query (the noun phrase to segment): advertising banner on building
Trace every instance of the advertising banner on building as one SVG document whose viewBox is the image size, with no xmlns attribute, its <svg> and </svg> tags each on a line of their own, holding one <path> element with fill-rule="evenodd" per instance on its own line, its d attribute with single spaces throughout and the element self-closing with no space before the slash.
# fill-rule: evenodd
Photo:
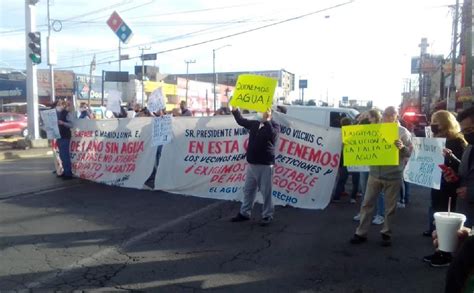
<svg viewBox="0 0 474 293">
<path fill-rule="evenodd" d="M 68 97 L 72 97 L 74 92 L 74 85 L 75 75 L 73 71 L 63 70 L 54 70 L 54 79 L 55 95 L 58 96 Z M 50 74 L 49 70 L 45 69 L 37 69 L 38 91 L 38 96 L 51 96 Z"/>
</svg>

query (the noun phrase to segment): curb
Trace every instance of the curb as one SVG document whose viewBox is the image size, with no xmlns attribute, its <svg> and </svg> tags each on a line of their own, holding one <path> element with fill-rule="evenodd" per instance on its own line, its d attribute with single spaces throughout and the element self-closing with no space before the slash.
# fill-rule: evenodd
<svg viewBox="0 0 474 293">
<path fill-rule="evenodd" d="M 32 149 L 30 150 L 18 150 L 4 151 L 0 151 L 0 160 L 14 160 L 30 158 L 36 158 L 51 157 L 52 159 L 53 151 L 51 150 L 38 150 Z"/>
<path fill-rule="evenodd" d="M 56 190 L 57 189 L 67 188 L 74 187 L 84 184 L 84 182 L 83 181 L 79 181 L 72 184 L 67 184 L 64 182 L 58 182 L 57 184 L 53 184 L 45 186 L 40 186 L 29 189 L 24 189 L 26 190 L 16 192 L 12 192 L 0 193 L 0 201 L 8 200 L 15 197 L 24 195 L 42 193 Z"/>
</svg>

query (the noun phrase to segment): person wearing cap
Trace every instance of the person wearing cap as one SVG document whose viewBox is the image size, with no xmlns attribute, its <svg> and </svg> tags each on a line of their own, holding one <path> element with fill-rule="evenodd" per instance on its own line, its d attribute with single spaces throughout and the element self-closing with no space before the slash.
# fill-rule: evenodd
<svg viewBox="0 0 474 293">
<path fill-rule="evenodd" d="M 399 161 L 398 165 L 392 166 L 370 166 L 370 170 L 364 200 L 361 206 L 360 213 L 360 223 L 350 241 L 353 244 L 360 244 L 367 241 L 367 237 L 371 223 L 376 201 L 380 193 L 383 192 L 385 197 L 385 216 L 383 228 L 381 229 L 382 246 L 391 246 L 392 225 L 397 204 L 397 200 L 400 190 L 403 178 L 404 160 L 410 156 L 412 147 L 411 136 L 410 132 L 405 128 L 398 124 L 398 130 L 399 138 L 393 142 L 399 151 Z M 382 116 L 383 123 L 397 123 L 398 113 L 395 107 L 391 106 L 386 108 Z"/>
<path fill-rule="evenodd" d="M 277 141 L 277 137 L 280 130 L 279 125 L 272 120 L 272 113 L 270 109 L 262 113 L 258 113 L 259 120 L 251 120 L 243 118 L 239 110 L 235 108 L 232 112 L 237 124 L 249 130 L 249 138 L 246 156 L 248 164 L 246 168 L 246 176 L 245 185 L 243 190 L 244 196 L 240 211 L 237 215 L 230 220 L 233 222 L 241 222 L 250 220 L 251 213 L 258 189 L 262 193 L 263 199 L 262 217 L 260 223 L 263 226 L 269 225 L 273 220 L 274 208 L 272 200 L 272 179 L 273 167 L 275 160 L 275 150 Z"/>
</svg>

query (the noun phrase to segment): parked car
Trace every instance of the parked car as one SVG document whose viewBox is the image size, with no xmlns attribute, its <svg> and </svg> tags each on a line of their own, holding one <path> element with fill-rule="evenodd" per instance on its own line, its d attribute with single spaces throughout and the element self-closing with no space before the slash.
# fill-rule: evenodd
<svg viewBox="0 0 474 293">
<path fill-rule="evenodd" d="M 420 137 L 425 137 L 426 135 L 425 131 L 425 127 L 428 126 L 428 123 L 426 115 L 422 114 L 418 114 L 413 112 L 405 112 L 403 115 L 401 120 L 401 124 L 407 128 L 409 130 L 414 133 L 415 136 Z"/>
<path fill-rule="evenodd" d="M 27 115 L 27 103 L 25 102 L 16 102 L 14 103 L 3 104 L 2 107 L 2 112 L 16 113 L 23 114 Z M 38 108 L 40 111 L 43 110 L 50 109 L 50 108 L 42 104 L 38 104 Z"/>
<path fill-rule="evenodd" d="M 25 138 L 28 134 L 27 123 L 27 119 L 26 115 L 16 113 L 12 113 L 6 112 L 8 113 L 0 113 L 0 136 L 6 137 L 10 137 L 15 135 L 19 135 Z"/>
</svg>

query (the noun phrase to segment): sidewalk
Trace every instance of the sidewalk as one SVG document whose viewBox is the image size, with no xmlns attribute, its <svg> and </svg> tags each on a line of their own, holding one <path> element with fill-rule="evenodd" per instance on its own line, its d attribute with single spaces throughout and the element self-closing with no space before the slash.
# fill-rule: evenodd
<svg viewBox="0 0 474 293">
<path fill-rule="evenodd" d="M 0 160 L 0 175 L 2 179 L 2 183 L 0 186 L 0 200 L 9 198 L 24 194 L 35 193 L 60 188 L 75 186 L 84 183 L 85 181 L 78 179 L 66 181 L 58 177 L 53 173 L 54 167 L 53 159 L 51 154 L 45 156 L 49 149 L 45 150 L 34 149 L 23 151 L 13 151 L 9 156 L 16 158 L 24 158 L 28 157 L 30 159 L 22 159 Z M 3 151 L 2 154 L 7 153 Z"/>
<path fill-rule="evenodd" d="M 20 159 L 33 158 L 52 157 L 53 153 L 51 147 L 26 148 L 26 144 L 24 139 L 19 137 L 14 137 L 10 138 L 0 138 L 0 161 L 7 160 L 15 160 Z"/>
<path fill-rule="evenodd" d="M 25 150 L 23 149 L 15 149 L 11 148 L 13 149 L 4 149 L 0 150 L 0 161 L 5 160 L 14 160 L 30 158 L 38 158 L 51 157 L 52 159 L 53 152 L 51 148 L 33 148 Z"/>
</svg>

